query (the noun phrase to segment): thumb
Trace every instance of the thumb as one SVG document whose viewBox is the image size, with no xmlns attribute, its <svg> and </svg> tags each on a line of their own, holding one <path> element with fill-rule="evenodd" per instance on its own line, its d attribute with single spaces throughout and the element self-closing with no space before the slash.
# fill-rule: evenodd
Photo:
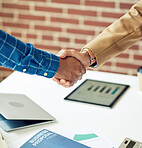
<svg viewBox="0 0 142 148">
<path fill-rule="evenodd" d="M 65 52 L 67 51 L 63 49 L 61 50 L 57 53 L 57 56 L 59 56 L 59 58 L 64 58 L 68 56 L 67 52 Z"/>
<path fill-rule="evenodd" d="M 65 49 L 61 50 L 57 55 L 60 57 L 58 58 L 67 58 L 65 57 L 70 56 L 74 57 L 74 52 L 76 51 L 72 50 L 74 51 L 70 50 L 63 50 Z"/>
</svg>

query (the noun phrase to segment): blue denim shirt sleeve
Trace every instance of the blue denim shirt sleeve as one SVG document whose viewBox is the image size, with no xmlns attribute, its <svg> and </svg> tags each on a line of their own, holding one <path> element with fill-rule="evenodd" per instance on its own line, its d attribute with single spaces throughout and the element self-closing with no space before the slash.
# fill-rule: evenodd
<svg viewBox="0 0 142 148">
<path fill-rule="evenodd" d="M 52 78 L 56 73 L 58 69 L 60 60 L 59 61 L 59 57 L 53 54 L 35 48 L 32 44 L 28 43 L 23 43 L 23 42 L 8 34 L 1 30 L 0 31 L 0 66 L 2 66 L 18 71 L 30 74 L 34 74 L 42 76 L 49 78 Z"/>
</svg>

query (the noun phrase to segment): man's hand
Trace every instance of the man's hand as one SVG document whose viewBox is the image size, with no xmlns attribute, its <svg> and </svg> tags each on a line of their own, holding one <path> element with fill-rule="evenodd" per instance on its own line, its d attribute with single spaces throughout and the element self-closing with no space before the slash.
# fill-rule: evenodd
<svg viewBox="0 0 142 148">
<path fill-rule="evenodd" d="M 58 54 L 57 54 L 60 58 L 64 58 L 70 56 L 75 58 L 79 60 L 84 66 L 86 68 L 90 66 L 90 57 L 87 51 L 79 52 L 73 49 L 69 50 L 60 50 Z"/>
<path fill-rule="evenodd" d="M 73 85 L 79 80 L 83 77 L 81 76 L 86 73 L 86 71 L 84 67 L 81 63 L 80 61 L 75 58 L 71 57 L 66 57 L 62 59 L 60 57 L 60 64 L 56 74 L 55 75 L 53 79 L 55 81 L 59 84 L 65 87 L 69 87 Z"/>
</svg>

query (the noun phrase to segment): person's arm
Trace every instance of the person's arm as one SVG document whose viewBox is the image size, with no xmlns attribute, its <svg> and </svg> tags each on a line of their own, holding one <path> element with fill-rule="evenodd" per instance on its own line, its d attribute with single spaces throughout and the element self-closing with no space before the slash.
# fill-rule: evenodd
<svg viewBox="0 0 142 148">
<path fill-rule="evenodd" d="M 30 74 L 35 74 L 49 78 L 53 77 L 57 71 L 57 70 L 59 66 L 59 57 L 53 54 L 37 49 L 31 44 L 27 43 L 23 43 L 23 42 L 8 34 L 1 30 L 0 31 L 0 65 L 14 70 Z"/>
<path fill-rule="evenodd" d="M 97 66 L 101 65 L 113 57 L 117 55 L 126 49 L 131 46 L 142 38 L 142 0 L 140 0 L 134 5 L 132 7 L 126 14 L 119 19 L 113 23 L 108 27 L 99 35 L 86 45 L 82 48 L 84 49 L 86 48 L 91 50 L 96 58 L 97 62 Z"/>
<path fill-rule="evenodd" d="M 49 78 L 51 78 L 55 75 L 57 79 L 64 79 L 69 81 L 68 85 L 65 86 L 70 86 L 79 80 L 86 71 L 83 65 L 77 59 L 73 58 L 72 57 L 63 59 L 59 59 L 59 57 L 53 54 L 37 49 L 31 44 L 27 43 L 23 43 L 23 42 L 8 34 L 1 30 L 0 31 L 0 66 L 2 66 L 18 71 L 30 74 L 34 74 L 42 76 Z"/>
<path fill-rule="evenodd" d="M 63 58 L 67 56 L 72 56 L 76 58 L 81 61 L 84 66 L 86 67 L 92 65 L 89 63 L 88 65 L 88 58 L 87 60 L 83 57 L 87 57 L 87 50 L 92 52 L 94 55 L 91 57 L 89 58 L 93 59 L 94 56 L 96 60 L 97 61 L 94 60 L 97 64 L 98 67 L 113 57 L 124 51 L 126 49 L 131 46 L 142 38 L 142 0 L 140 0 L 134 5 L 132 7 L 126 14 L 119 19 L 113 23 L 108 27 L 101 33 L 95 38 L 82 48 L 82 52 L 78 52 L 74 50 L 68 50 L 60 52 L 59 55 L 60 58 Z"/>
<path fill-rule="evenodd" d="M 99 35 L 82 48 L 82 52 L 78 52 L 74 50 L 71 50 L 61 51 L 58 56 L 61 58 L 65 58 L 67 56 L 71 56 L 77 58 L 86 68 L 92 65 L 91 61 L 89 64 L 89 59 L 95 58 L 94 63 L 95 61 L 95 67 L 101 65 L 113 57 L 117 55 L 126 49 L 131 46 L 142 38 L 142 0 L 140 0 L 134 5 L 132 7 L 126 14 L 119 19 L 113 23 L 108 27 Z M 62 85 L 64 85 L 69 82 L 65 81 L 62 80 L 60 81 L 56 82 Z M 88 50 L 90 50 L 94 55 L 91 57 L 87 51 Z M 62 81 L 65 82 L 62 84 Z"/>
</svg>

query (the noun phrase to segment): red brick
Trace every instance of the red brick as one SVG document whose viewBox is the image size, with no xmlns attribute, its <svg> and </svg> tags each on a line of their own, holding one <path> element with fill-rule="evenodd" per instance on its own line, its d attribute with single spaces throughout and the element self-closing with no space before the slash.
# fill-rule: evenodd
<svg viewBox="0 0 142 148">
<path fill-rule="evenodd" d="M 41 16 L 29 15 L 25 15 L 19 14 L 19 19 L 35 20 L 44 21 L 45 21 L 45 16 Z"/>
<path fill-rule="evenodd" d="M 11 35 L 17 37 L 21 37 L 22 36 L 21 33 L 12 32 Z"/>
<path fill-rule="evenodd" d="M 7 17 L 12 18 L 14 15 L 11 13 L 0 12 L 0 17 Z"/>
<path fill-rule="evenodd" d="M 92 0 L 94 1 L 90 0 L 86 0 L 85 3 L 85 5 L 93 6 L 102 7 L 107 7 L 114 8 L 115 7 L 115 3 L 113 2 L 100 1 Z"/>
<path fill-rule="evenodd" d="M 102 12 L 102 17 L 117 18 L 119 18 L 125 14 L 123 13 L 119 13 L 107 12 Z"/>
<path fill-rule="evenodd" d="M 84 24 L 87 25 L 97 26 L 104 27 L 108 27 L 111 23 L 106 22 L 92 21 L 84 21 Z"/>
<path fill-rule="evenodd" d="M 97 16 L 97 12 L 95 11 L 83 10 L 69 9 L 68 12 L 70 14 L 75 14 L 85 16 L 83 15 L 90 16 Z"/>
<path fill-rule="evenodd" d="M 141 60 L 142 62 L 142 55 L 134 55 L 134 59 L 139 60 Z"/>
<path fill-rule="evenodd" d="M 126 63 L 116 63 L 116 66 L 124 68 L 135 69 L 136 69 L 140 66 L 138 65 Z"/>
<path fill-rule="evenodd" d="M 59 39 L 58 40 L 62 42 L 69 42 L 71 40 L 69 38 L 63 37 L 59 37 Z"/>
<path fill-rule="evenodd" d="M 130 9 L 133 5 L 134 4 L 126 3 L 120 3 L 120 9 Z"/>
<path fill-rule="evenodd" d="M 14 4 L 8 3 L 3 3 L 2 6 L 3 8 L 7 8 L 11 9 L 9 8 L 16 9 L 14 8 L 18 9 L 29 10 L 29 6 L 27 5 Z"/>
<path fill-rule="evenodd" d="M 95 32 L 93 31 L 88 30 L 74 29 L 67 29 L 68 34 L 69 33 L 78 34 L 91 35 L 95 35 Z"/>
<path fill-rule="evenodd" d="M 43 35 L 42 38 L 44 40 L 53 40 L 53 37 L 51 36 Z"/>
<path fill-rule="evenodd" d="M 22 1 L 27 1 L 40 2 L 46 2 L 46 0 L 19 0 Z"/>
<path fill-rule="evenodd" d="M 63 17 L 63 19 L 67 18 L 67 20 L 52 20 L 56 23 L 51 23 L 51 25 L 46 24 L 38 22 L 38 24 L 35 23 L 33 27 L 34 31 L 32 35 L 28 32 L 29 26 L 28 22 L 26 25 L 27 20 L 31 21 L 35 20 L 37 21 L 41 19 L 41 21 L 44 21 L 40 18 L 36 17 L 25 16 L 24 9 L 27 13 L 31 7 L 30 2 L 34 3 L 34 9 L 38 13 L 34 13 L 33 16 L 40 15 L 40 11 L 42 16 L 51 15 L 52 19 L 53 18 L 57 18 L 59 14 L 66 13 L 71 16 L 72 16 L 71 20 L 76 20 L 78 16 L 82 17 L 87 16 L 85 20 L 87 24 L 87 20 L 91 22 L 88 23 L 97 29 L 97 25 L 102 27 L 100 31 L 105 27 L 106 28 L 109 24 L 109 18 L 119 18 L 124 14 L 120 11 L 116 11 L 115 8 L 114 1 L 104 0 L 106 1 L 100 0 L 84 0 L 84 3 L 86 3 L 87 7 L 80 7 L 81 0 L 49 0 L 51 1 L 45 0 L 20 0 L 16 2 L 12 1 L 2 0 L 1 4 L 2 6 L 0 16 L 3 20 L 1 23 L 3 30 L 8 32 L 9 27 L 11 31 L 11 35 L 21 38 L 23 33 L 17 31 L 18 28 L 27 32 L 25 40 L 29 41 L 29 37 L 30 38 L 36 39 L 37 34 L 36 33 L 36 29 L 44 33 L 41 37 L 42 41 L 39 43 L 36 42 L 37 47 L 41 49 L 45 49 L 45 51 L 50 50 L 56 51 L 60 50 L 65 42 L 69 43 L 71 39 L 70 35 L 81 35 L 85 37 L 81 39 L 76 37 L 73 41 L 77 44 L 86 44 L 86 37 L 90 36 L 94 37 L 95 33 L 95 29 L 89 29 L 90 26 L 85 24 L 81 28 L 80 24 L 77 28 L 68 27 L 67 30 L 68 36 L 61 36 L 57 37 L 59 44 L 53 44 L 54 36 L 54 32 L 62 33 L 62 27 L 59 26 L 55 27 L 54 24 L 57 24 L 56 21 L 59 22 L 64 23 L 64 21 L 70 23 L 75 23 L 68 21 L 69 17 Z M 107 72 L 127 74 L 129 70 L 135 71 L 139 65 L 135 65 L 135 61 L 141 62 L 142 58 L 142 55 L 138 54 L 138 51 L 142 47 L 137 43 L 128 49 L 136 52 L 137 54 L 134 54 L 132 58 L 134 58 L 134 62 L 129 63 L 127 59 L 132 57 L 129 54 L 125 53 L 118 55 L 116 60 L 118 60 L 114 68 L 119 68 L 115 70 L 111 70 L 112 62 L 108 62 L 104 64 L 104 71 Z M 131 1 L 122 1 L 118 3 L 120 4 L 120 9 L 129 9 L 133 5 Z M 22 15 L 23 18 L 20 19 L 16 22 L 12 20 L 14 16 L 14 10 L 19 10 L 20 12 L 18 14 Z M 7 70 L 2 70 L 2 77 L 4 78 L 8 76 Z M 101 20 L 95 20 L 98 14 L 99 8 L 101 15 Z M 65 49 L 70 49 L 75 48 L 75 46 L 68 45 Z M 70 5 L 78 6 L 78 8 L 72 7 L 67 7 Z M 127 61 L 121 64 L 121 58 Z M 67 6 L 63 12 L 64 7 L 61 7 L 65 4 Z M 109 10 L 109 8 L 114 9 L 106 12 L 105 8 Z M 103 72 L 103 66 L 99 69 Z M 7 18 L 11 18 L 8 21 Z M 92 8 L 94 9 L 89 9 L 89 7 Z M 52 15 L 53 13 L 57 15 Z M 54 4 L 52 5 L 49 4 Z M 47 30 L 47 35 L 46 33 Z"/>
<path fill-rule="evenodd" d="M 61 18 L 51 17 L 51 22 L 55 22 L 64 23 L 77 24 L 79 24 L 79 20 L 73 19 Z"/>
<path fill-rule="evenodd" d="M 125 58 L 129 58 L 129 54 L 125 54 L 123 53 L 121 54 L 120 54 L 116 57 Z"/>
<path fill-rule="evenodd" d="M 86 44 L 87 41 L 82 39 L 75 39 L 75 43 Z"/>
<path fill-rule="evenodd" d="M 47 50 L 60 50 L 62 48 L 58 46 L 45 45 L 41 44 L 43 45 L 39 44 L 35 44 L 34 46 L 37 48 Z"/>
<path fill-rule="evenodd" d="M 7 22 L 3 22 L 3 26 L 9 27 L 22 28 L 28 29 L 29 27 L 29 25 L 28 24 L 14 23 Z"/>
<path fill-rule="evenodd" d="M 52 0 L 51 2 L 55 3 L 59 3 L 72 4 L 80 4 L 80 0 Z"/>
<path fill-rule="evenodd" d="M 33 34 L 29 34 L 28 32 L 27 37 L 28 38 L 36 39 L 37 37 L 37 35 Z"/>
<path fill-rule="evenodd" d="M 135 50 L 139 50 L 139 46 L 138 45 L 134 45 L 129 48 L 130 49 Z"/>
<path fill-rule="evenodd" d="M 62 30 L 62 29 L 58 27 L 44 26 L 39 25 L 35 25 L 35 29 L 38 30 L 52 31 L 56 31 L 61 32 Z"/>
<path fill-rule="evenodd" d="M 108 66 L 111 66 L 113 64 L 111 62 L 107 62 L 102 65 Z"/>
<path fill-rule="evenodd" d="M 62 9 L 58 8 L 54 8 L 43 6 L 35 6 L 35 10 L 38 11 L 52 12 L 58 13 L 62 13 Z"/>
</svg>

